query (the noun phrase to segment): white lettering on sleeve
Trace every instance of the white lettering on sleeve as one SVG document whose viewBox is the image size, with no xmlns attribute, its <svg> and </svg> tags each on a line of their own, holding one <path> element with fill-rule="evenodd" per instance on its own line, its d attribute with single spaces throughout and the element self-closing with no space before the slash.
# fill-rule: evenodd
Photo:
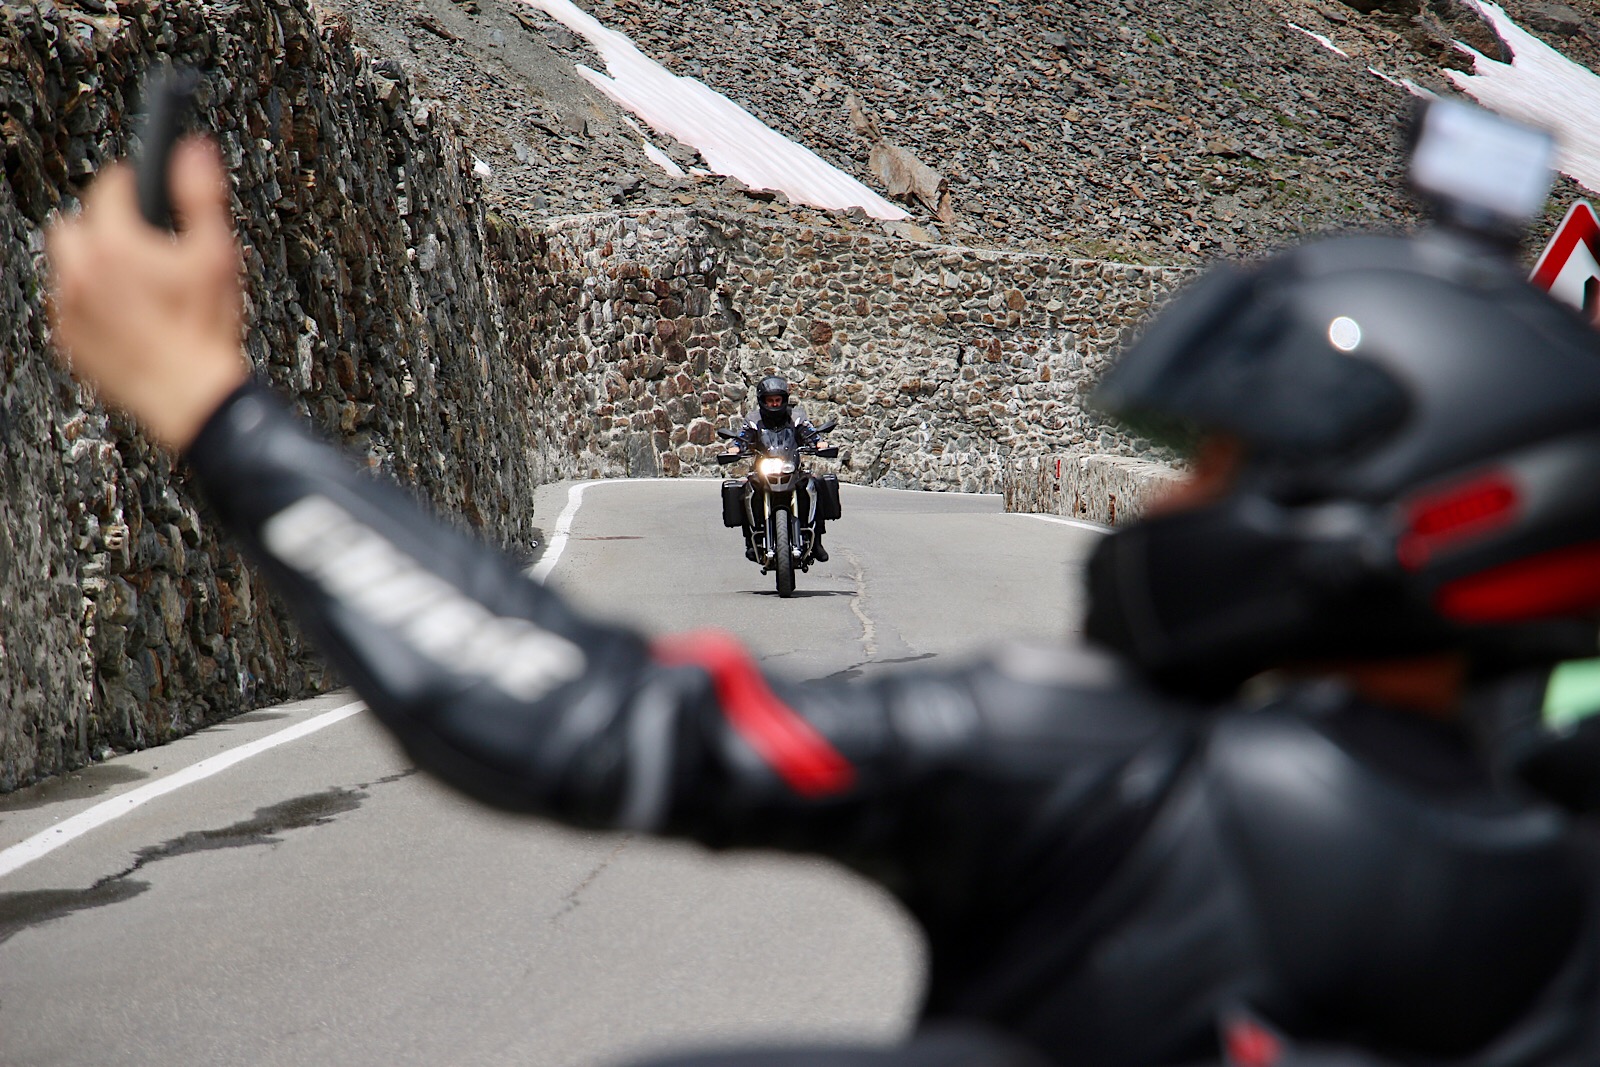
<svg viewBox="0 0 1600 1067">
<path fill-rule="evenodd" d="M 309 495 L 270 518 L 262 527 L 262 543 L 273 556 L 323 589 L 325 593 L 379 625 L 393 629 L 401 639 L 444 669 L 482 677 L 518 699 L 536 700 L 558 686 L 582 676 L 588 662 L 578 645 L 525 619 L 498 616 L 422 566 L 387 539 L 326 497 Z"/>
</svg>

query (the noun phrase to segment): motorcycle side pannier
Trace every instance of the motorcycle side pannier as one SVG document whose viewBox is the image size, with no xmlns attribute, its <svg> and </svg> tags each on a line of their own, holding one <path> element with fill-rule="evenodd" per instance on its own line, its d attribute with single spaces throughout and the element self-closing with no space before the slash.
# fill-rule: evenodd
<svg viewBox="0 0 1600 1067">
<path fill-rule="evenodd" d="M 743 479 L 730 479 L 723 482 L 721 487 L 723 520 L 725 527 L 734 528 L 742 527 L 745 521 L 744 498 L 744 489 L 745 483 Z"/>
<path fill-rule="evenodd" d="M 839 483 L 836 474 L 824 474 L 820 476 L 819 511 L 823 518 L 830 521 L 841 518 L 841 509 Z"/>
</svg>

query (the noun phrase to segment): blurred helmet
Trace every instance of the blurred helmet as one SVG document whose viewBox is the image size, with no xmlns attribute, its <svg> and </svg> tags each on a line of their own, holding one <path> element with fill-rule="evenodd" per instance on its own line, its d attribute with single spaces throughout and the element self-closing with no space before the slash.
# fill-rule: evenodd
<svg viewBox="0 0 1600 1067">
<path fill-rule="evenodd" d="M 1527 284 L 1519 268 L 1490 246 L 1441 230 L 1415 238 L 1354 237 L 1309 244 L 1251 268 L 1217 267 L 1178 296 L 1102 381 L 1096 404 L 1140 432 L 1174 441 L 1224 435 L 1240 442 L 1244 457 L 1228 492 L 1201 507 L 1148 519 L 1108 536 L 1090 561 L 1088 636 L 1127 655 L 1163 684 L 1190 691 L 1223 691 L 1270 667 L 1338 659 L 1395 657 L 1462 648 L 1481 672 L 1594 654 L 1600 608 L 1600 336 L 1578 314 Z"/>
<path fill-rule="evenodd" d="M 779 426 L 787 423 L 789 419 L 789 389 L 787 381 L 781 376 L 773 375 L 762 378 L 757 387 L 757 401 L 763 423 L 770 426 Z"/>
</svg>

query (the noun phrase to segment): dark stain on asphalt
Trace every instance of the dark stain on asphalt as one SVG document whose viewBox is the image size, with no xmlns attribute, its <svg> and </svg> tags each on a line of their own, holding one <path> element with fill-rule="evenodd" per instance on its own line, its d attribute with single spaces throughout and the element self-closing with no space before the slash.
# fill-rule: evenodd
<svg viewBox="0 0 1600 1067">
<path fill-rule="evenodd" d="M 93 798 L 110 787 L 142 780 L 150 776 L 148 772 L 122 764 L 106 763 L 86 767 L 80 770 L 66 773 L 0 798 L 0 812 L 11 812 L 32 809 L 55 803 Z"/>
<path fill-rule="evenodd" d="M 288 713 L 261 710 L 235 716 L 225 721 L 222 725 L 256 723 L 282 719 L 290 717 Z"/>
<path fill-rule="evenodd" d="M 856 590 L 831 590 L 797 589 L 792 592 L 791 597 L 797 599 L 840 596 L 853 597 L 859 595 Z M 769 589 L 750 590 L 755 595 L 772 597 L 781 595 L 774 589 Z"/>
<path fill-rule="evenodd" d="M 547 920 L 552 925 L 558 923 L 568 914 L 580 906 L 584 894 L 626 848 L 632 839 L 632 834 L 622 836 L 613 849 L 606 855 L 564 896 L 561 904 Z"/>
<path fill-rule="evenodd" d="M 139 895 L 149 888 L 149 883 L 137 880 L 128 880 L 124 872 L 103 879 L 87 889 L 49 890 L 0 893 L 0 943 L 26 928 L 83 910 L 122 902 Z"/>
<path fill-rule="evenodd" d="M 866 661 L 845 668 L 826 676 L 820 680 L 857 679 L 861 677 L 865 669 L 916 662 L 937 657 L 937 653 L 925 653 L 892 659 Z"/>
<path fill-rule="evenodd" d="M 83 889 L 25 891 L 0 893 L 0 944 L 24 929 L 81 911 L 130 900 L 148 890 L 150 883 L 131 877 L 147 865 L 172 857 L 204 851 L 281 843 L 280 834 L 289 830 L 326 824 L 339 815 L 355 810 L 369 795 L 367 790 L 377 785 L 392 783 L 417 773 L 414 767 L 353 788 L 337 787 L 258 809 L 253 817 L 220 829 L 190 832 L 162 844 L 139 850 L 132 865 Z"/>
</svg>

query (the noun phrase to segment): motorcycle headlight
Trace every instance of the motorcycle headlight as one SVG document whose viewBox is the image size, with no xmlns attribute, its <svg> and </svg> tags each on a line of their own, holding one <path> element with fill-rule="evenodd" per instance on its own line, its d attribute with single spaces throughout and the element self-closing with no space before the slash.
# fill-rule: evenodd
<svg viewBox="0 0 1600 1067">
<path fill-rule="evenodd" d="M 764 476 L 773 476 L 792 473 L 796 467 L 793 463 L 777 457 L 765 457 L 757 461 L 757 470 Z"/>
</svg>

